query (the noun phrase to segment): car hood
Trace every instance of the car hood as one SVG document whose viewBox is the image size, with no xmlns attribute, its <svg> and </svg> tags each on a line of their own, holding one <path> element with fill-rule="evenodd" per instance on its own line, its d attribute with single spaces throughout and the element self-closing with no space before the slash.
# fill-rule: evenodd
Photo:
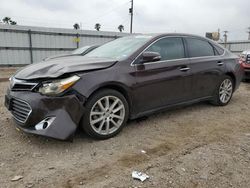
<svg viewBox="0 0 250 188">
<path fill-rule="evenodd" d="M 100 69 L 104 69 L 109 67 L 116 63 L 116 60 L 112 59 L 102 58 L 88 58 L 81 56 L 68 56 L 70 57 L 65 57 L 44 61 L 27 66 L 20 70 L 15 74 L 15 78 L 20 79 L 27 80 L 45 78 L 55 78 L 60 76 L 66 73 L 80 72 L 93 70 Z"/>
<path fill-rule="evenodd" d="M 61 54 L 59 55 L 50 56 L 45 58 L 44 57 L 44 61 L 47 61 L 52 59 L 64 57 L 73 56 L 77 56 L 77 54 Z"/>
</svg>

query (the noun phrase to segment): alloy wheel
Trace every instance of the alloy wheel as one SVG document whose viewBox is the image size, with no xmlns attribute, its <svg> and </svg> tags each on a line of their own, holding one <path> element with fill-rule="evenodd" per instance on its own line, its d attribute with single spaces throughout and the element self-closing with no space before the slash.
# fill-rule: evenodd
<svg viewBox="0 0 250 188">
<path fill-rule="evenodd" d="M 113 133 L 118 130 L 123 123 L 125 118 L 125 107 L 123 103 L 118 97 L 114 96 L 105 96 L 98 100 L 93 106 L 90 112 L 90 124 L 93 130 L 97 133 L 101 135 L 108 135 Z"/>
<path fill-rule="evenodd" d="M 219 97 L 221 102 L 225 104 L 226 103 L 230 100 L 233 92 L 233 85 L 231 80 L 229 79 L 225 79 L 220 86 L 219 91 Z"/>
</svg>

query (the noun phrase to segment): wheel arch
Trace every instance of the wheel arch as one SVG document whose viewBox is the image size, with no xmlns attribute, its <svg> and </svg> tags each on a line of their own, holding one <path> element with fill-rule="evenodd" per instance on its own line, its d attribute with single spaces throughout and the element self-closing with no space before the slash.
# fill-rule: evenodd
<svg viewBox="0 0 250 188">
<path fill-rule="evenodd" d="M 94 88 L 88 93 L 87 100 L 97 92 L 101 90 L 107 89 L 111 89 L 115 90 L 119 92 L 124 96 L 128 103 L 130 111 L 132 106 L 132 101 L 131 94 L 129 90 L 131 90 L 128 87 L 121 83 L 117 82 L 108 82 L 110 83 L 105 83 L 99 86 Z"/>
<path fill-rule="evenodd" d="M 236 82 L 236 77 L 233 72 L 227 72 L 226 75 L 232 78 L 233 82 L 233 86 L 234 86 L 233 90 L 235 90 Z"/>
</svg>

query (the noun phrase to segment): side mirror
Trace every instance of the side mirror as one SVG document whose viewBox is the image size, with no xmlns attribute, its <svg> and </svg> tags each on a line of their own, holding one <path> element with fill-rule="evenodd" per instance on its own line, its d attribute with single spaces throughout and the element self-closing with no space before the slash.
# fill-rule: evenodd
<svg viewBox="0 0 250 188">
<path fill-rule="evenodd" d="M 142 57 L 141 63 L 152 62 L 158 61 L 161 60 L 161 55 L 157 52 L 153 52 L 147 51 L 149 52 L 143 52 Z"/>
</svg>

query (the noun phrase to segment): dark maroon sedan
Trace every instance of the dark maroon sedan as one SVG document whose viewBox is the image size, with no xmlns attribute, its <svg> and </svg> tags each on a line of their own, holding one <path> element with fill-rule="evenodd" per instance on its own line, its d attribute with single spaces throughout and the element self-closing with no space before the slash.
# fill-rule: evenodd
<svg viewBox="0 0 250 188">
<path fill-rule="evenodd" d="M 244 72 L 236 56 L 213 41 L 198 36 L 173 33 L 175 34 L 145 35 L 136 35 L 120 38 L 97 48 L 84 56 L 74 56 L 58 58 L 27 66 L 11 77 L 10 84 L 6 97 L 5 104 L 13 115 L 18 127 L 25 132 L 51 137 L 64 140 L 72 138 L 78 126 L 82 127 L 88 135 L 100 139 L 110 138 L 120 132 L 128 120 L 151 114 L 173 107 L 190 104 L 201 101 L 209 101 L 216 105 L 223 106 L 229 103 L 234 91 L 238 88 Z"/>
</svg>

